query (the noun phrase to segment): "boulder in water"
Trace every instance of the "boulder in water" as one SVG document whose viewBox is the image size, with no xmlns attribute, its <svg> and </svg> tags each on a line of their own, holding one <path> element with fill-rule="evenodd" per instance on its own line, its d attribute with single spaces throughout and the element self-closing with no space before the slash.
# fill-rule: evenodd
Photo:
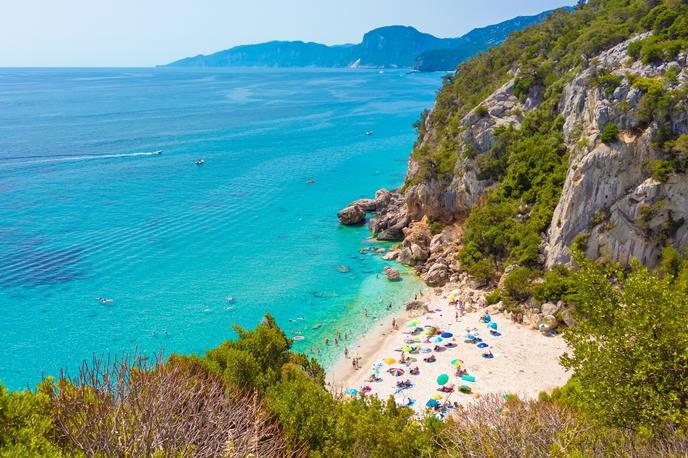
<svg viewBox="0 0 688 458">
<path fill-rule="evenodd" d="M 358 225 L 364 223 L 366 214 L 365 210 L 361 207 L 357 205 L 352 205 L 347 207 L 340 211 L 337 215 L 341 223 L 345 225 Z"/>
</svg>

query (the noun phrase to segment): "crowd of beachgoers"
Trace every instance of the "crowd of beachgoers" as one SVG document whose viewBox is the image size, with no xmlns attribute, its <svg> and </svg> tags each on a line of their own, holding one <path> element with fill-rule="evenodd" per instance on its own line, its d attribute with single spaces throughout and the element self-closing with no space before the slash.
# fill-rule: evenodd
<svg viewBox="0 0 688 458">
<path fill-rule="evenodd" d="M 444 288 L 429 290 L 423 298 L 428 308 L 421 312 L 405 311 L 392 314 L 355 342 L 346 337 L 341 360 L 328 372 L 328 383 L 332 391 L 343 396 L 377 396 L 381 398 L 394 397 L 397 404 L 411 407 L 420 414 L 429 413 L 443 417 L 459 406 L 487 394 L 516 395 L 526 398 L 536 397 L 541 391 L 548 391 L 565 383 L 569 376 L 559 364 L 559 358 L 567 349 L 561 337 L 551 333 L 543 333 L 520 324 L 504 314 L 490 314 L 485 309 L 468 312 L 474 307 L 467 307 L 458 299 L 459 294 L 451 284 Z"/>
</svg>

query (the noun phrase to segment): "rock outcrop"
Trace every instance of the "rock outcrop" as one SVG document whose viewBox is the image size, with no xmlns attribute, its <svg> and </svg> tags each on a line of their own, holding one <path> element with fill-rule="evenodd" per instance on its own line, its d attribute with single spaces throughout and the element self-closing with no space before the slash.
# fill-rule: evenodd
<svg viewBox="0 0 688 458">
<path fill-rule="evenodd" d="M 676 61 L 659 66 L 644 65 L 640 61 L 627 66 L 629 40 L 605 52 L 565 87 L 559 108 L 564 117 L 564 137 L 571 156 L 563 191 L 553 217 L 544 249 L 547 267 L 571 261 L 571 244 L 577 236 L 589 257 L 628 264 L 633 257 L 652 268 L 658 261 L 664 244 L 669 242 L 681 251 L 688 246 L 688 225 L 683 224 L 688 218 L 688 181 L 685 174 L 672 175 L 665 184 L 652 179 L 652 164 L 665 156 L 653 143 L 659 127 L 655 121 L 646 124 L 641 117 L 643 94 L 626 75 L 648 78 L 663 77 L 669 67 L 679 69 L 679 81 L 688 79 L 686 54 L 681 54 Z M 610 94 L 593 82 L 595 75 L 606 71 L 621 78 L 621 84 Z M 669 114 L 674 131 L 681 134 L 688 133 L 688 110 L 684 108 Z M 620 128 L 619 140 L 608 144 L 601 142 L 601 132 L 611 122 Z"/>
<path fill-rule="evenodd" d="M 479 168 L 476 164 L 476 158 L 481 154 L 487 153 L 495 144 L 494 129 L 500 126 L 509 126 L 520 127 L 524 114 L 538 106 L 542 97 L 538 90 L 533 90 L 530 96 L 522 103 L 514 94 L 514 80 L 512 79 L 484 100 L 482 104 L 471 111 L 460 121 L 461 133 L 456 140 L 459 156 L 450 179 L 436 179 L 426 180 L 421 177 L 421 168 L 419 163 L 411 157 L 408 163 L 407 182 L 416 183 L 408 187 L 405 196 L 409 214 L 413 220 L 419 220 L 424 216 L 447 223 L 462 220 L 470 211 L 474 204 L 478 203 L 488 187 L 494 184 L 491 180 L 481 177 Z M 422 149 L 435 139 L 436 132 L 432 125 L 432 112 L 426 122 L 428 130 L 416 149 Z"/>
<path fill-rule="evenodd" d="M 337 215 L 340 222 L 345 225 L 359 225 L 365 223 L 366 212 L 363 208 L 358 205 L 351 205 L 341 210 Z"/>
</svg>

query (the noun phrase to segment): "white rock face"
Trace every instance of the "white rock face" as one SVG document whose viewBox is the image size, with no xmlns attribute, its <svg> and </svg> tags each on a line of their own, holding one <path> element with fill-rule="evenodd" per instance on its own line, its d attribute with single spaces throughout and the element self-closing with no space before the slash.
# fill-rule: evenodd
<svg viewBox="0 0 688 458">
<path fill-rule="evenodd" d="M 481 180 L 478 176 L 478 169 L 475 164 L 475 160 L 467 157 L 461 152 L 468 148 L 473 149 L 476 155 L 487 152 L 495 145 L 494 129 L 499 126 L 510 126 L 519 127 L 525 113 L 536 108 L 541 100 L 541 95 L 535 90 L 523 103 L 513 94 L 514 80 L 512 79 L 484 100 L 482 104 L 464 116 L 461 122 L 463 129 L 458 140 L 458 150 L 459 158 L 455 166 L 451 181 L 434 180 L 411 186 L 407 189 L 405 195 L 409 214 L 414 221 L 428 215 L 431 219 L 449 222 L 460 220 L 466 216 L 474 204 L 478 202 L 488 187 L 494 183 L 489 180 Z M 408 164 L 408 178 L 412 179 L 420 173 L 419 166 L 411 157 Z M 421 148 L 432 140 L 435 134 L 434 129 L 430 127 L 419 147 Z M 431 127 L 432 112 L 427 122 Z M 488 110 L 486 115 L 481 108 Z"/>
<path fill-rule="evenodd" d="M 629 40 L 601 54 L 590 67 L 576 77 L 564 88 L 559 110 L 565 116 L 564 136 L 571 155 L 568 171 L 560 200 L 555 210 L 544 248 L 547 267 L 571 261 L 571 244 L 576 236 L 583 234 L 587 237 L 586 254 L 591 257 L 626 264 L 634 257 L 651 267 L 657 263 L 665 237 L 681 251 L 688 246 L 686 225 L 677 225 L 681 218 L 688 221 L 688 207 L 686 199 L 688 185 L 686 175 L 674 175 L 665 185 L 651 179 L 651 164 L 664 156 L 651 144 L 658 127 L 655 123 L 645 126 L 638 120 L 638 109 L 642 94 L 626 77 L 610 97 L 592 82 L 595 72 L 605 70 L 621 77 L 628 72 L 645 77 L 660 77 L 671 65 L 682 69 L 680 77 L 686 76 L 686 54 L 680 55 L 677 62 L 655 67 L 636 62 L 629 67 L 625 65 L 628 59 L 626 52 Z M 599 134 L 609 122 L 613 122 L 621 129 L 620 140 L 610 145 L 602 144 Z M 688 116 L 684 111 L 673 114 L 673 127 L 679 133 L 688 133 Z M 662 233 L 667 225 L 673 226 L 670 234 Z"/>
</svg>

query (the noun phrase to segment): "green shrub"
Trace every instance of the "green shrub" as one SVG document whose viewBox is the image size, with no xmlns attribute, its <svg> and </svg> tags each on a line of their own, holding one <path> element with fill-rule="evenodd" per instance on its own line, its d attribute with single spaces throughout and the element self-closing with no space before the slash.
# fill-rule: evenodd
<svg viewBox="0 0 688 458">
<path fill-rule="evenodd" d="M 533 295 L 536 300 L 541 303 L 551 301 L 555 302 L 559 300 L 565 300 L 569 299 L 569 295 L 574 291 L 574 285 L 570 269 L 564 265 L 558 264 L 544 274 L 544 281 L 535 285 L 533 289 Z"/>
<path fill-rule="evenodd" d="M 600 136 L 601 141 L 606 144 L 611 144 L 617 142 L 619 139 L 619 129 L 617 125 L 613 123 L 608 123 L 604 128 Z"/>
<path fill-rule="evenodd" d="M 512 300 L 516 302 L 522 302 L 528 299 L 532 294 L 532 290 L 531 281 L 534 275 L 533 271 L 526 267 L 516 267 L 507 274 L 504 280 L 504 290 L 506 295 Z"/>
<path fill-rule="evenodd" d="M 614 75 L 608 72 L 604 72 L 595 77 L 595 84 L 599 87 L 603 89 L 605 93 L 608 97 L 612 95 L 616 89 L 620 86 L 622 81 L 622 76 Z"/>
<path fill-rule="evenodd" d="M 442 221 L 434 220 L 432 221 L 431 221 L 429 226 L 432 234 L 435 235 L 439 234 L 443 231 L 446 226 Z"/>
<path fill-rule="evenodd" d="M 488 304 L 492 305 L 497 303 L 502 300 L 503 290 L 498 288 L 494 290 L 485 295 L 485 298 Z"/>
<path fill-rule="evenodd" d="M 672 162 L 667 160 L 658 160 L 653 162 L 652 167 L 652 178 L 662 183 L 666 183 L 668 181 L 669 177 L 674 171 L 674 167 Z"/>
<path fill-rule="evenodd" d="M 466 272 L 475 278 L 484 282 L 491 282 L 496 274 L 496 271 L 492 263 L 489 259 L 483 259 L 467 267 Z"/>
</svg>

